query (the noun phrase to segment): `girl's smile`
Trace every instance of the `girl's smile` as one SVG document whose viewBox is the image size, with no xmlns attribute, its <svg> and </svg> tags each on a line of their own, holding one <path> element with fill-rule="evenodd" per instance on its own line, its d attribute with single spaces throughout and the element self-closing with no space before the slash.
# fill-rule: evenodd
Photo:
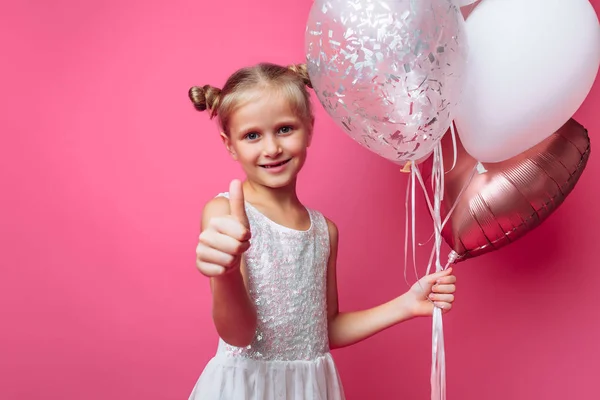
<svg viewBox="0 0 600 400">
<path fill-rule="evenodd" d="M 284 170 L 286 165 L 293 159 L 290 158 L 279 162 L 275 162 L 267 164 L 260 165 L 260 167 L 267 169 L 269 173 L 276 173 L 280 172 Z"/>
</svg>

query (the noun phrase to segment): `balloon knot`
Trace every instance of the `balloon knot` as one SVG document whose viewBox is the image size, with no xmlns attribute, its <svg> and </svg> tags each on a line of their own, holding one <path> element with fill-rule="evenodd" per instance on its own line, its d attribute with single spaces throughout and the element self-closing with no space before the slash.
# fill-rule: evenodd
<svg viewBox="0 0 600 400">
<path fill-rule="evenodd" d="M 458 254 L 456 251 L 452 250 L 449 255 L 448 258 L 448 265 L 452 264 L 453 263 L 457 260 L 459 255 Z"/>
<path fill-rule="evenodd" d="M 412 163 L 411 161 L 407 161 L 403 167 L 400 171 L 404 173 L 410 173 L 411 169 Z"/>
<path fill-rule="evenodd" d="M 488 172 L 486 168 L 485 168 L 481 162 L 478 162 L 476 166 L 477 171 L 480 175 L 481 174 Z"/>
</svg>

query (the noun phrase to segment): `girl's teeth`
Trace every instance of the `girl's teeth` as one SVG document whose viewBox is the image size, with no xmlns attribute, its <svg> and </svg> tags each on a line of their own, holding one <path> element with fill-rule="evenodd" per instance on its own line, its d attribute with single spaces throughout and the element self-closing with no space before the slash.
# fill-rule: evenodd
<svg viewBox="0 0 600 400">
<path fill-rule="evenodd" d="M 262 167 L 266 168 L 271 168 L 280 166 L 286 163 L 286 161 L 273 165 L 266 165 Z"/>
</svg>

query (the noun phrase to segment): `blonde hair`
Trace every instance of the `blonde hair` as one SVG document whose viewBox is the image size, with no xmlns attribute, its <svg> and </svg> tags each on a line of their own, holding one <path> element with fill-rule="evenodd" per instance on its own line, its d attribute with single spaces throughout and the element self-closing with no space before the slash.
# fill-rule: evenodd
<svg viewBox="0 0 600 400">
<path fill-rule="evenodd" d="M 232 113 L 240 106 L 251 100 L 256 94 L 255 89 L 269 88 L 274 89 L 285 95 L 293 111 L 311 130 L 314 118 L 310 98 L 307 87 L 312 88 L 307 69 L 305 64 L 296 64 L 288 66 L 283 66 L 267 63 L 262 63 L 257 65 L 240 69 L 230 76 L 222 89 L 207 85 L 190 87 L 188 94 L 190 99 L 198 111 L 209 111 L 211 119 L 217 116 L 221 129 L 229 135 L 228 127 Z"/>
</svg>

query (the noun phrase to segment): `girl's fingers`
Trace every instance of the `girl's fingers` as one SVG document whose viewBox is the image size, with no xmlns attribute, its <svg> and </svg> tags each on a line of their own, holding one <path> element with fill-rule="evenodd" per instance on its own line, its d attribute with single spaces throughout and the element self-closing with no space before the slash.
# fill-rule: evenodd
<svg viewBox="0 0 600 400">
<path fill-rule="evenodd" d="M 455 293 L 457 287 L 453 284 L 437 284 L 432 287 L 432 292 L 435 293 L 450 294 Z"/>
<path fill-rule="evenodd" d="M 197 261 L 203 263 L 215 264 L 225 268 L 229 268 L 234 266 L 238 257 L 218 250 L 200 243 L 197 248 Z"/>
<path fill-rule="evenodd" d="M 438 279 L 437 282 L 439 284 L 452 284 L 456 283 L 456 276 L 454 275 L 447 275 L 449 276 L 444 276 Z"/>
<path fill-rule="evenodd" d="M 211 219 L 208 227 L 220 233 L 233 238 L 241 242 L 249 240 L 251 236 L 250 230 L 247 228 L 235 218 L 231 216 L 225 216 L 227 217 L 215 218 Z"/>
<path fill-rule="evenodd" d="M 201 262 L 197 261 L 197 267 L 202 274 L 208 277 L 214 277 L 222 275 L 226 270 L 225 268 L 219 265 L 203 262 Z"/>
<path fill-rule="evenodd" d="M 445 313 L 451 310 L 452 309 L 452 305 L 451 303 L 443 302 L 434 302 L 434 305 L 439 308 Z"/>
<path fill-rule="evenodd" d="M 427 282 L 433 284 L 444 278 L 448 277 L 452 273 L 452 269 L 451 267 L 444 270 L 443 270 L 427 275 L 425 278 Z"/>
<path fill-rule="evenodd" d="M 428 296 L 435 306 L 439 308 L 445 313 L 452 309 L 452 305 L 455 299 L 454 295 L 456 288 L 455 284 L 456 282 L 456 276 L 452 275 L 452 268 L 447 269 L 430 275 L 430 277 L 434 278 L 433 286 L 431 288 L 431 292 Z"/>
<path fill-rule="evenodd" d="M 441 294 L 433 293 L 429 295 L 429 299 L 435 302 L 451 303 L 454 302 L 454 298 L 455 299 L 453 294 Z"/>
<path fill-rule="evenodd" d="M 204 231 L 200 236 L 199 240 L 206 246 L 231 255 L 240 255 L 248 249 L 250 245 L 249 241 L 243 241 L 241 242 L 230 236 L 212 230 L 210 231 Z"/>
</svg>

